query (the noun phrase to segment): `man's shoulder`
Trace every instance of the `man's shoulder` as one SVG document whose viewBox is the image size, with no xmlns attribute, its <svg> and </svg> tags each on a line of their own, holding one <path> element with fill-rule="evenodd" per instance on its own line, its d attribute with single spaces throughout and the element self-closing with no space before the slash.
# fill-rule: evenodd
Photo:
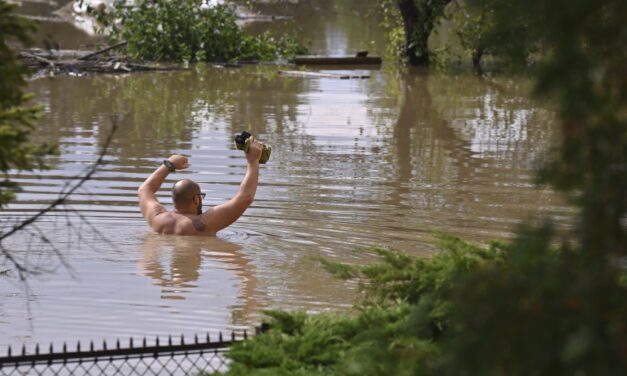
<svg viewBox="0 0 627 376">
<path fill-rule="evenodd" d="M 203 219 L 204 214 L 200 214 L 202 215 L 197 215 L 192 218 L 192 225 L 196 231 L 201 232 L 205 232 L 207 231 L 207 227 Z"/>
</svg>

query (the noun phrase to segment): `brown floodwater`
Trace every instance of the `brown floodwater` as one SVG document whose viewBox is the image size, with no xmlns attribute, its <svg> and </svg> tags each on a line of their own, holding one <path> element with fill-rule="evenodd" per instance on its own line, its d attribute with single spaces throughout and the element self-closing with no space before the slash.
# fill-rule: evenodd
<svg viewBox="0 0 627 376">
<path fill-rule="evenodd" d="M 0 346 L 67 341 L 151 336 L 246 328 L 259 323 L 261 309 L 284 308 L 315 312 L 348 309 L 353 302 L 355 285 L 332 279 L 313 258 L 321 256 L 348 262 L 372 262 L 371 246 L 387 246 L 422 256 L 438 251 L 433 245 L 434 233 L 445 232 L 478 242 L 510 238 L 520 220 L 543 214 L 567 224 L 572 212 L 554 192 L 534 186 L 534 166 L 543 159 L 554 137 L 554 115 L 547 107 L 529 99 L 530 83 L 522 78 L 481 79 L 468 74 L 396 73 L 385 70 L 362 71 L 372 76 L 364 81 L 279 76 L 280 66 L 256 66 L 234 69 L 199 66 L 181 72 L 104 76 L 44 78 L 32 81 L 29 87 L 47 114 L 40 122 L 34 139 L 59 144 L 60 155 L 49 159 L 50 170 L 10 174 L 23 188 L 16 202 L 0 213 L 3 228 L 36 211 L 54 199 L 93 163 L 114 122 L 118 125 L 103 167 L 72 196 L 66 206 L 45 216 L 29 231 L 13 237 L 3 244 L 30 265 L 46 272 L 28 279 L 28 286 L 16 280 L 15 270 L 0 277 Z M 191 168 L 169 175 L 158 196 L 170 208 L 169 189 L 177 179 L 189 178 L 198 182 L 206 195 L 205 206 L 220 204 L 235 194 L 246 168 L 244 155 L 233 146 L 232 135 L 246 128 L 274 148 L 269 164 L 263 166 L 256 201 L 240 220 L 214 238 L 162 236 L 150 233 L 138 209 L 135 189 L 167 157 L 175 152 L 189 156 Z M 360 46 L 368 35 L 348 31 L 366 26 L 339 23 L 320 32 L 319 49 L 332 52 L 338 46 Z M 52 245 L 62 254 L 67 267 L 53 255 Z"/>
</svg>

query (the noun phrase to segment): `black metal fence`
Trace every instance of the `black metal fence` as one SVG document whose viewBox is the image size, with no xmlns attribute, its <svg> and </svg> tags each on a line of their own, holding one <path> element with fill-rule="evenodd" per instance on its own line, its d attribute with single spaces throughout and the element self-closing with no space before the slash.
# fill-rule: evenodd
<svg viewBox="0 0 627 376">
<path fill-rule="evenodd" d="M 68 349 L 65 343 L 61 349 L 55 350 L 51 345 L 45 352 L 37 346 L 30 352 L 23 346 L 19 354 L 14 354 L 10 347 L 6 356 L 0 358 L 0 376 L 27 375 L 156 375 L 204 375 L 227 370 L 229 361 L 223 356 L 232 344 L 248 339 L 247 332 L 238 335 L 233 332 L 227 339 L 220 333 L 212 339 L 208 333 L 201 338 L 197 336 L 186 340 L 184 336 L 174 339 L 170 337 L 164 340 L 158 337 L 151 341 L 144 339 L 136 344 L 131 338 L 125 347 L 118 340 L 112 348 L 105 342 L 99 347 L 92 342 L 88 348 L 82 348 L 79 341 L 75 349 Z"/>
</svg>

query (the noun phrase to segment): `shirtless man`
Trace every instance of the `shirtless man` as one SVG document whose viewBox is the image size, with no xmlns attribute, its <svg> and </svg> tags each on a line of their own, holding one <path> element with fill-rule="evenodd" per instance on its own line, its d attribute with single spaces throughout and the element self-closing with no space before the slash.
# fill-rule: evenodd
<svg viewBox="0 0 627 376">
<path fill-rule="evenodd" d="M 246 174 L 236 195 L 227 202 L 202 212 L 202 200 L 204 196 L 198 184 L 188 179 L 180 180 L 173 186 L 172 197 L 175 208 L 173 212 L 168 211 L 156 198 L 156 193 L 169 173 L 178 170 L 186 169 L 189 165 L 187 158 L 181 155 L 172 155 L 156 170 L 150 175 L 138 189 L 139 202 L 142 213 L 148 222 L 151 229 L 157 233 L 181 235 L 202 235 L 215 236 L 217 232 L 235 222 L 253 202 L 258 184 L 259 170 L 259 161 L 262 150 L 262 144 L 253 138 L 246 156 L 248 163 Z"/>
</svg>

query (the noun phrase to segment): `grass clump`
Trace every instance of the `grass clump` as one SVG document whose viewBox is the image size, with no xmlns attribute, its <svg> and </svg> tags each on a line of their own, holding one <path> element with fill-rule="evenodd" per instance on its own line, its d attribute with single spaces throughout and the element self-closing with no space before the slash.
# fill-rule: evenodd
<svg viewBox="0 0 627 376">
<path fill-rule="evenodd" d="M 124 40 L 128 42 L 127 51 L 131 58 L 150 61 L 226 62 L 239 60 L 274 61 L 283 57 L 291 57 L 297 54 L 306 53 L 307 49 L 292 36 L 276 37 L 267 32 L 254 37 L 242 31 L 236 23 L 235 12 L 228 5 L 218 5 L 210 8 L 202 7 L 202 0 L 182 0 L 178 1 L 158 0 L 138 0 L 133 8 L 127 8 L 124 1 L 117 1 L 113 17 L 115 20 L 111 35 L 114 40 Z"/>
</svg>

